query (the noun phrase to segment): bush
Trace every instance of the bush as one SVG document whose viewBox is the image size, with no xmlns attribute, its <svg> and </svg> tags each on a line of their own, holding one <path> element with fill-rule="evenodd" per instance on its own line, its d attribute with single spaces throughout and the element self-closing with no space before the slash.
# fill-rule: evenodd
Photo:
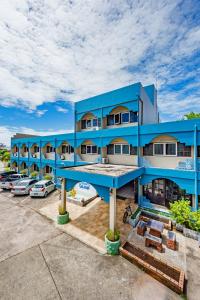
<svg viewBox="0 0 200 300">
<path fill-rule="evenodd" d="M 58 209 L 59 215 L 65 215 L 66 213 L 66 211 L 61 204 L 59 204 Z"/>
<path fill-rule="evenodd" d="M 191 212 L 190 217 L 189 224 L 189 228 L 196 231 L 200 232 L 200 210 L 193 212 Z"/>
<path fill-rule="evenodd" d="M 6 171 L 6 172 L 11 170 L 10 167 L 7 167 L 3 169 Z"/>
<path fill-rule="evenodd" d="M 30 175 L 31 178 L 36 178 L 38 176 L 38 172 L 37 171 L 33 171 Z"/>
<path fill-rule="evenodd" d="M 24 175 L 26 175 L 28 171 L 27 169 L 23 169 L 25 170 L 21 170 L 20 173 Z"/>
<path fill-rule="evenodd" d="M 45 181 L 46 180 L 52 180 L 53 177 L 51 176 L 53 175 L 47 174 L 44 176 Z"/>
<path fill-rule="evenodd" d="M 170 210 L 172 214 L 172 216 L 176 221 L 178 223 L 187 227 L 189 227 L 189 222 L 191 210 L 190 203 L 188 200 L 180 200 L 178 201 L 173 202 L 175 203 L 170 203 Z"/>
<path fill-rule="evenodd" d="M 120 232 L 118 230 L 112 231 L 113 230 L 108 230 L 106 234 L 106 238 L 110 241 L 113 241 L 114 242 L 119 240 L 120 238 Z"/>
<path fill-rule="evenodd" d="M 174 219 L 175 219 L 178 224 L 185 225 L 187 228 L 200 232 L 200 210 L 196 211 L 195 212 L 191 211 L 190 202 L 187 200 L 180 200 L 170 204 L 170 210 Z"/>
</svg>

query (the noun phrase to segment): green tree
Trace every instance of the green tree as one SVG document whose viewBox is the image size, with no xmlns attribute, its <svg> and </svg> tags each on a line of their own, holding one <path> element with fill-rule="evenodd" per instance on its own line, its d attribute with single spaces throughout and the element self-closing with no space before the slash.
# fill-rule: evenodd
<svg viewBox="0 0 200 300">
<path fill-rule="evenodd" d="M 200 118 L 200 113 L 197 113 L 191 112 L 189 113 L 188 113 L 184 115 L 184 119 L 189 120 L 193 119 Z"/>
<path fill-rule="evenodd" d="M 1 161 L 4 162 L 9 162 L 10 160 L 10 153 L 8 152 L 4 152 L 1 157 Z"/>
</svg>

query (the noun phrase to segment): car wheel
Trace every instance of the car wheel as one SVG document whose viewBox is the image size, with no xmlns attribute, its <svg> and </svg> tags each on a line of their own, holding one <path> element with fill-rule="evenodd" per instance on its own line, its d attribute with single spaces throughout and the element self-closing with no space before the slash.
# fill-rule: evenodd
<svg viewBox="0 0 200 300">
<path fill-rule="evenodd" d="M 47 190 L 44 195 L 44 198 L 46 198 L 48 194 Z"/>
</svg>

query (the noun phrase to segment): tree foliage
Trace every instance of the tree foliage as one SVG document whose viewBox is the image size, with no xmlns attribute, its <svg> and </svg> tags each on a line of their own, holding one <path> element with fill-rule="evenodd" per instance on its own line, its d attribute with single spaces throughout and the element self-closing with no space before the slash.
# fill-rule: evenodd
<svg viewBox="0 0 200 300">
<path fill-rule="evenodd" d="M 176 202 L 170 204 L 170 210 L 174 219 L 176 220 L 176 222 L 185 226 L 190 229 L 200 232 L 200 210 L 194 211 L 191 210 L 190 203 L 188 200 L 182 200 L 178 201 L 174 201 Z"/>
<path fill-rule="evenodd" d="M 188 113 L 184 115 L 184 119 L 189 120 L 193 119 L 200 118 L 200 113 L 197 113 L 191 112 L 189 113 Z"/>
</svg>

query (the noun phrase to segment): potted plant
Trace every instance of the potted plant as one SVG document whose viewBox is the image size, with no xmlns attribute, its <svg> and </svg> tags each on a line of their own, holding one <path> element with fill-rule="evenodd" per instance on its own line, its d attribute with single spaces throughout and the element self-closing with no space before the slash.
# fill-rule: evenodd
<svg viewBox="0 0 200 300">
<path fill-rule="evenodd" d="M 27 169 L 23 169 L 23 171 L 22 169 L 20 173 L 24 175 L 27 175 L 28 170 Z"/>
<path fill-rule="evenodd" d="M 45 180 L 52 180 L 53 176 L 49 174 L 46 174 L 44 177 Z"/>
<path fill-rule="evenodd" d="M 33 171 L 30 175 L 31 178 L 36 179 L 38 175 L 38 172 L 37 171 Z"/>
<path fill-rule="evenodd" d="M 58 209 L 58 213 L 59 213 L 57 217 L 57 223 L 60 224 L 65 224 L 69 222 L 69 212 L 66 211 L 61 204 L 59 204 Z"/>
<path fill-rule="evenodd" d="M 117 255 L 119 253 L 120 241 L 120 232 L 117 230 L 111 231 L 113 230 L 108 230 L 105 236 L 105 247 L 107 251 L 108 254 L 113 255 Z"/>
</svg>

